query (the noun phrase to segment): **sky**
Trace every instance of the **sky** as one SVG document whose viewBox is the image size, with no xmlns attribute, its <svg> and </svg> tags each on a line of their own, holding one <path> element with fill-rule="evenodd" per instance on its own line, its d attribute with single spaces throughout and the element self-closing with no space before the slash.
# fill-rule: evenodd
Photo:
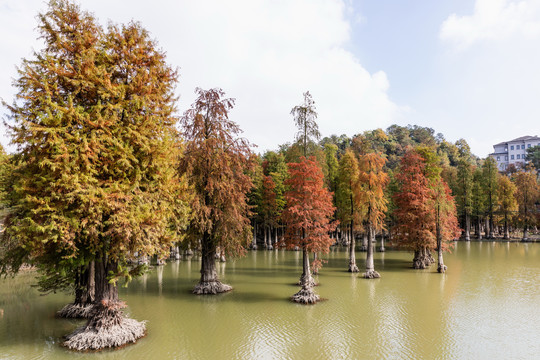
<svg viewBox="0 0 540 360">
<path fill-rule="evenodd" d="M 166 52 L 168 63 L 179 69 L 180 76 L 177 88 L 179 116 L 195 101 L 195 88 L 222 88 L 228 97 L 237 99 L 229 117 L 238 123 L 249 141 L 257 145 L 256 152 L 277 149 L 278 145 L 293 141 L 296 131 L 290 110 L 302 103 L 304 91 L 310 91 L 316 103 L 319 128 L 322 136 L 346 134 L 350 136 L 372 129 L 411 124 L 430 127 L 453 143 L 463 137 L 477 156 L 486 157 L 493 149 L 492 145 L 526 135 L 540 135 L 540 0 L 355 0 L 200 0 L 196 1 L 136 0 L 79 0 L 80 7 L 93 13 L 103 25 L 139 21 Z M 41 0 L 0 0 L 0 98 L 9 103 L 13 101 L 15 91 L 11 84 L 22 58 L 32 58 L 33 50 L 40 50 L 36 15 L 46 9 L 47 3 Z M 0 143 L 11 152 L 15 150 L 3 125 L 0 129 Z M 1 106 L 0 115 L 6 120 L 7 110 Z"/>
</svg>

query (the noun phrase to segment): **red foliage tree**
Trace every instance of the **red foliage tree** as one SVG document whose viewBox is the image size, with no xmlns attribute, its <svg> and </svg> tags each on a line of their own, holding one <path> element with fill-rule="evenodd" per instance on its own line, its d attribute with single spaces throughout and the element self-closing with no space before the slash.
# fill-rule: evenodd
<svg viewBox="0 0 540 360">
<path fill-rule="evenodd" d="M 432 263 L 430 252 L 436 245 L 434 213 L 430 203 L 432 196 L 432 191 L 428 179 L 424 174 L 426 166 L 423 159 L 415 150 L 410 150 L 402 157 L 400 171 L 396 176 L 399 186 L 399 190 L 394 196 L 394 201 L 396 206 L 395 215 L 397 219 L 397 224 L 396 231 L 398 238 L 398 245 L 415 252 L 415 257 L 413 261 L 413 267 L 417 269 L 424 268 Z"/>
<path fill-rule="evenodd" d="M 286 247 L 292 249 L 297 247 L 303 250 L 303 271 L 300 281 L 302 289 L 292 297 L 292 301 L 308 304 L 316 303 L 320 298 L 313 291 L 314 282 L 311 275 L 309 257 L 309 252 L 320 252 L 327 253 L 334 240 L 329 237 L 329 232 L 335 229 L 336 224 L 329 222 L 335 209 L 332 203 L 332 194 L 324 186 L 323 172 L 316 162 L 314 157 L 307 159 L 301 156 L 300 163 L 288 163 L 290 178 L 285 182 L 289 189 L 285 194 L 286 204 L 282 217 L 286 227 L 284 240 Z"/>
</svg>

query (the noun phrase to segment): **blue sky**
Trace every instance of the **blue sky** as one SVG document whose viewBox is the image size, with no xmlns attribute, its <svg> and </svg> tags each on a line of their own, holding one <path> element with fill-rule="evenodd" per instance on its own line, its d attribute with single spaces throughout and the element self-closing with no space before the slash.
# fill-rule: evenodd
<svg viewBox="0 0 540 360">
<path fill-rule="evenodd" d="M 492 149 L 492 144 L 525 135 L 540 135 L 540 0 L 416 0 L 412 1 L 392 0 L 231 0 L 171 1 L 161 0 L 80 0 L 81 7 L 95 14 L 105 26 L 109 19 L 115 22 L 140 21 L 167 52 L 169 62 L 180 69 L 178 113 L 183 113 L 193 101 L 195 87 L 222 87 L 228 96 L 236 98 L 236 106 L 230 116 L 244 129 L 244 136 L 259 146 L 256 151 L 276 148 L 279 144 L 293 140 L 295 130 L 289 109 L 301 102 L 303 91 L 310 90 L 317 105 L 319 126 L 323 136 L 345 133 L 350 136 L 360 132 L 393 124 L 414 124 L 431 127 L 451 141 L 466 138 L 475 154 L 484 158 Z M 10 102 L 14 94 L 10 81 L 21 58 L 31 56 L 31 47 L 38 48 L 35 15 L 46 6 L 41 0 L 0 0 L 0 45 L 3 50 L 0 59 L 0 97 Z M 13 152 L 3 127 L 0 142 Z"/>
</svg>

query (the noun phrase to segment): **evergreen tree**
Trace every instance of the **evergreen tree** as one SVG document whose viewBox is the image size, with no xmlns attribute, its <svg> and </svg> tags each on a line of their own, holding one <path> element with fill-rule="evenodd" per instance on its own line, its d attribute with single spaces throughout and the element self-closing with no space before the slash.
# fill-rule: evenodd
<svg viewBox="0 0 540 360">
<path fill-rule="evenodd" d="M 512 213 L 516 212 L 518 209 L 518 205 L 516 199 L 516 194 L 517 188 L 508 177 L 503 175 L 498 178 L 498 195 L 497 212 L 503 214 L 504 230 L 504 239 L 509 239 L 509 221 L 512 217 Z"/>
<path fill-rule="evenodd" d="M 362 277 L 370 279 L 379 278 L 380 274 L 374 269 L 373 250 L 373 243 L 375 239 L 376 232 L 384 230 L 385 213 L 387 210 L 387 200 L 384 193 L 389 180 L 388 176 L 383 170 L 385 159 L 380 153 L 370 153 L 360 156 L 359 163 L 358 181 L 356 182 L 354 192 L 356 202 L 363 211 L 363 218 L 365 219 L 366 229 L 369 235 L 366 259 L 366 271 Z"/>
<path fill-rule="evenodd" d="M 349 259 L 348 272 L 359 272 L 356 262 L 355 251 L 356 246 L 355 244 L 356 230 L 361 227 L 361 216 L 362 212 L 355 200 L 358 196 L 355 197 L 355 192 L 353 188 L 358 181 L 358 161 L 352 149 L 347 149 L 339 162 L 339 169 L 338 167 L 336 200 L 337 208 L 337 218 L 347 234 L 349 249 Z M 357 186 L 356 191 L 362 191 Z"/>
<path fill-rule="evenodd" d="M 540 187 L 537 181 L 536 173 L 533 169 L 529 168 L 528 171 L 521 171 L 515 174 L 515 182 L 517 190 L 516 197 L 519 207 L 519 219 L 523 227 L 523 234 L 522 241 L 529 241 L 528 234 L 530 227 L 535 223 L 536 219 L 535 213 L 536 209 L 535 204 L 540 201 Z"/>
<path fill-rule="evenodd" d="M 487 219 L 486 228 L 487 238 L 494 239 L 494 208 L 497 201 L 497 196 L 498 174 L 497 165 L 495 161 L 492 157 L 489 157 L 484 160 L 484 164 L 482 166 L 482 188 L 484 192 L 486 201 L 486 206 L 488 218 Z"/>
</svg>

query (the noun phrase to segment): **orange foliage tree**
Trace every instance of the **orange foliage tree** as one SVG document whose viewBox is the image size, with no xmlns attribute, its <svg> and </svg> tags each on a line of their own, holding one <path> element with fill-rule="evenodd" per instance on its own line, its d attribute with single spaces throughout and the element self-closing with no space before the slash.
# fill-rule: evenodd
<svg viewBox="0 0 540 360">
<path fill-rule="evenodd" d="M 384 229 L 385 212 L 387 211 L 387 202 L 384 192 L 389 180 L 388 176 L 383 170 L 386 160 L 380 153 L 369 153 L 360 156 L 358 164 L 359 164 L 358 180 L 355 185 L 354 196 L 358 199 L 355 201 L 364 211 L 363 217 L 369 237 L 367 248 L 366 261 L 366 271 L 363 275 L 364 278 L 379 278 L 380 274 L 374 270 L 373 251 L 373 244 L 376 232 Z"/>
<path fill-rule="evenodd" d="M 303 272 L 300 280 L 301 290 L 291 298 L 294 302 L 309 304 L 316 303 L 320 298 L 313 291 L 314 282 L 310 270 L 309 252 L 320 252 L 327 253 L 334 240 L 329 237 L 329 232 L 335 229 L 336 224 L 329 222 L 335 209 L 332 203 L 332 195 L 324 186 L 324 179 L 322 171 L 316 162 L 314 156 L 309 159 L 301 157 L 299 163 L 288 163 L 290 177 L 286 182 L 289 190 L 285 193 L 286 205 L 282 215 L 282 219 L 286 227 L 284 242 L 287 247 L 291 249 L 298 247 L 303 251 Z"/>
</svg>

